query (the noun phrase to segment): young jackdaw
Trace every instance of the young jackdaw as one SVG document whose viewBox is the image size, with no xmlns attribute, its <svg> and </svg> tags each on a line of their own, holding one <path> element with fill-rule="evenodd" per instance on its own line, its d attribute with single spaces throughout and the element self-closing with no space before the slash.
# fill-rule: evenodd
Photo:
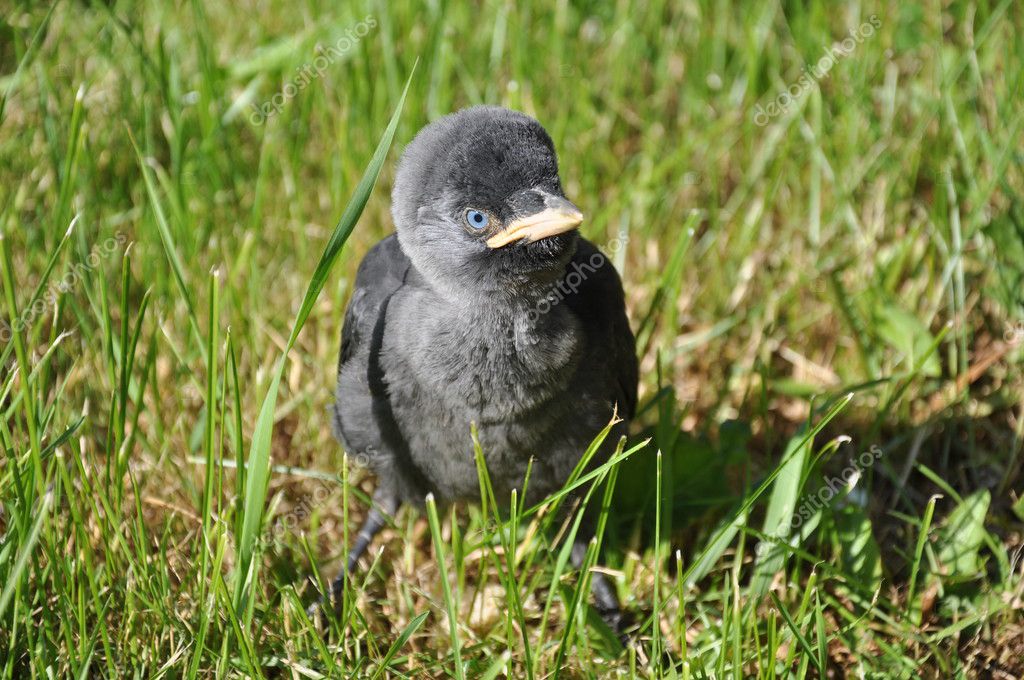
<svg viewBox="0 0 1024 680">
<path fill-rule="evenodd" d="M 560 489 L 588 446 L 616 412 L 620 418 L 594 463 L 603 462 L 626 429 L 636 407 L 638 367 L 619 277 L 609 259 L 575 230 L 585 218 L 563 194 L 553 142 L 540 123 L 525 114 L 493 106 L 477 106 L 448 115 L 425 127 L 408 146 L 400 162 L 392 194 L 392 214 L 397 232 L 372 247 L 361 263 L 344 320 L 334 415 L 336 435 L 350 454 L 364 454 L 378 480 L 373 506 L 348 555 L 347 570 L 351 571 L 371 540 L 403 503 L 420 507 L 428 493 L 440 503 L 479 499 L 480 490 L 469 426 L 475 422 L 497 500 L 508 499 L 512 488 L 521 489 L 532 457 L 527 502 L 533 503 Z M 594 573 L 593 586 L 599 612 L 614 625 L 619 622 L 618 599 L 602 575 Z M 581 563 L 589 536 L 581 535 L 573 549 L 574 562 Z M 339 590 L 344 571 L 331 590 Z"/>
</svg>

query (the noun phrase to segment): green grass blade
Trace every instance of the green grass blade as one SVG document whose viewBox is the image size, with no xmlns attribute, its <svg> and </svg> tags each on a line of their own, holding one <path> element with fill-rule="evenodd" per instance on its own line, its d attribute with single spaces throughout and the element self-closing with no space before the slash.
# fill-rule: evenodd
<svg viewBox="0 0 1024 680">
<path fill-rule="evenodd" d="M 396 654 L 419 628 L 429 615 L 429 612 L 423 612 L 411 620 L 406 626 L 398 637 L 390 647 L 385 655 L 380 661 L 377 668 L 370 680 L 375 680 L 380 677 L 387 669 L 389 664 Z"/>
<path fill-rule="evenodd" d="M 20 544 L 18 552 L 13 565 L 6 577 L 6 582 L 0 597 L 0 618 L 3 617 L 14 593 L 21 581 L 21 577 L 31 556 L 39 537 L 44 524 L 49 518 L 49 511 L 53 498 L 52 493 L 45 493 L 41 499 L 39 505 L 35 510 L 36 518 L 27 536 Z"/>
<path fill-rule="evenodd" d="M 251 566 L 263 515 L 270 469 L 270 451 L 276 402 L 287 356 L 308 316 L 342 247 L 358 221 L 378 177 L 392 142 L 414 72 L 415 67 L 408 80 L 390 121 L 381 138 L 373 156 L 332 234 L 314 273 L 293 325 L 285 350 L 276 365 L 271 382 L 257 418 L 246 468 L 247 474 L 241 536 L 238 537 L 239 548 L 239 561 L 235 572 L 236 578 L 234 604 L 238 612 L 243 605 L 249 585 L 248 576 L 254 573 Z"/>
<path fill-rule="evenodd" d="M 788 538 L 792 524 L 792 518 L 803 482 L 805 469 L 813 440 L 804 438 L 803 433 L 799 433 L 790 440 L 783 456 L 783 463 L 774 482 L 763 526 L 763 533 L 767 536 L 784 541 Z M 750 588 L 754 596 L 759 598 L 764 595 L 775 573 L 782 569 L 785 559 L 785 553 L 780 547 L 773 544 L 759 555 L 755 567 Z"/>
<path fill-rule="evenodd" d="M 428 494 L 426 498 L 426 510 L 435 553 L 435 561 L 438 567 L 448 619 L 449 631 L 455 666 L 455 677 L 459 680 L 465 680 L 465 673 L 462 660 L 460 635 L 458 629 L 459 609 L 454 597 L 448 577 L 443 539 L 435 502 L 432 494 Z"/>
</svg>

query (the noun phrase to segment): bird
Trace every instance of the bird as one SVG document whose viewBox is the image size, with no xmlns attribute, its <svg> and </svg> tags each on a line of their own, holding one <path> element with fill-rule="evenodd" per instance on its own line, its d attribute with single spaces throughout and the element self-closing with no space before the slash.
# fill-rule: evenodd
<svg viewBox="0 0 1024 680">
<path fill-rule="evenodd" d="M 422 509 L 428 495 L 440 503 L 479 502 L 481 493 L 470 427 L 475 424 L 496 499 L 508 498 L 514 488 L 520 492 L 529 469 L 525 500 L 534 503 L 561 489 L 595 436 L 612 421 L 613 429 L 591 464 L 606 461 L 637 410 L 638 365 L 620 277 L 607 255 L 578 233 L 585 216 L 564 194 L 553 140 L 537 120 L 525 113 L 483 104 L 443 116 L 423 128 L 403 152 L 393 183 L 391 211 L 395 232 L 371 247 L 360 264 L 344 317 L 332 422 L 335 435 L 346 451 L 366 461 L 377 481 L 372 504 L 329 595 L 333 600 L 375 536 L 402 505 Z M 623 620 L 616 590 L 601 573 L 593 573 L 591 585 L 598 613 L 611 625 L 621 628 Z M 571 549 L 572 562 L 581 567 L 590 537 L 582 529 Z"/>
</svg>

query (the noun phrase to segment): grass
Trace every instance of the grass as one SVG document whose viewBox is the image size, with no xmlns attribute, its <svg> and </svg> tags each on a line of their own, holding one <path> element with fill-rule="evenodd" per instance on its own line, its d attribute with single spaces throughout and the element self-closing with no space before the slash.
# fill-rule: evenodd
<svg viewBox="0 0 1024 680">
<path fill-rule="evenodd" d="M 424 4 L 209 6 L 196 2 L 13 4 L 0 19 L 0 276 L 3 285 L 0 366 L 0 677 L 282 677 L 1024 677 L 1024 476 L 1020 460 L 1024 430 L 1024 10 L 1012 1 L 899 4 L 673 2 Z M 391 228 L 388 195 L 398 151 L 431 118 L 482 101 L 535 114 L 556 140 L 567 194 L 588 216 L 583 233 L 607 251 L 623 274 L 641 362 L 641 414 L 613 462 L 573 481 L 600 509 L 600 531 L 581 574 L 570 567 L 567 548 L 579 513 L 556 522 L 563 494 L 534 509 L 489 492 L 484 451 L 477 451 L 484 505 L 401 514 L 370 550 L 369 566 L 347 582 L 339 616 L 318 632 L 304 611 L 337 570 L 374 485 L 370 474 L 331 439 L 328 419 L 342 314 L 359 258 Z M 635 623 L 635 644 L 624 648 L 590 608 L 586 587 L 592 568 L 609 573 Z M 862 38 L 820 75 L 807 73 L 853 30 Z"/>
</svg>

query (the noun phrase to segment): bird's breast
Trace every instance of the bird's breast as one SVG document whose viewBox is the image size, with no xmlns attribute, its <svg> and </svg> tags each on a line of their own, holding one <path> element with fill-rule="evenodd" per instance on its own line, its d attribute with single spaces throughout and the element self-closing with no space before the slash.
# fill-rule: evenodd
<svg viewBox="0 0 1024 680">
<path fill-rule="evenodd" d="M 563 396 L 570 387 L 579 362 L 582 340 L 576 319 L 566 310 L 551 310 L 547 316 L 529 314 L 527 310 L 473 313 L 412 299 L 399 307 L 403 330 L 385 341 L 403 381 L 411 381 L 435 408 L 441 407 L 452 413 L 469 413 L 476 422 L 505 421 L 530 413 Z"/>
<path fill-rule="evenodd" d="M 381 356 L 391 407 L 409 443 L 411 454 L 442 495 L 453 499 L 477 493 L 479 489 L 470 436 L 470 424 L 475 422 L 496 489 L 521 482 L 530 458 L 550 459 L 537 465 L 570 466 L 603 423 L 579 414 L 605 414 L 594 403 L 582 359 L 586 345 L 575 318 L 567 310 L 551 311 L 551 318 L 533 318 L 529 315 L 477 316 L 443 310 L 435 301 L 409 296 L 390 307 Z M 565 477 L 560 467 L 544 474 L 552 482 Z"/>
</svg>

